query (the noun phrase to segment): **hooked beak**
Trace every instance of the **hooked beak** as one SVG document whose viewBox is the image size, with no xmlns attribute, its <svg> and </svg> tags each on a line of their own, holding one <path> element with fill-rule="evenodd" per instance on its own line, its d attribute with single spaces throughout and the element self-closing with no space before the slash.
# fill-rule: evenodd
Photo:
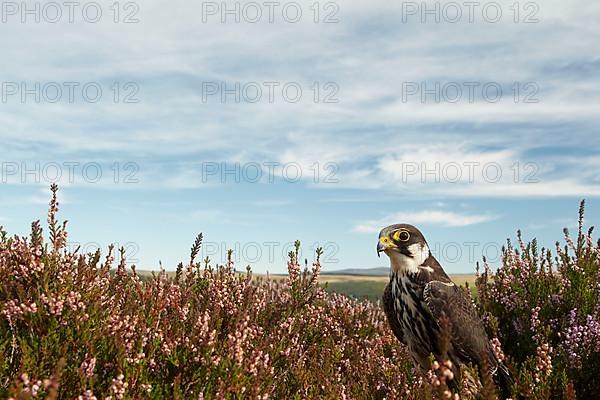
<svg viewBox="0 0 600 400">
<path fill-rule="evenodd" d="M 384 251 L 385 251 L 386 247 L 381 241 L 379 241 L 377 247 L 377 256 L 380 257 L 380 253 Z"/>
</svg>

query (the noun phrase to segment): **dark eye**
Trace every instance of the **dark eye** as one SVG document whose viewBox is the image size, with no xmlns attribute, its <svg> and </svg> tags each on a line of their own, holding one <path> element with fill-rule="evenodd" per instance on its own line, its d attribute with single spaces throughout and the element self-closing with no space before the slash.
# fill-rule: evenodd
<svg viewBox="0 0 600 400">
<path fill-rule="evenodd" d="M 408 231 L 402 230 L 400 231 L 395 232 L 393 236 L 396 241 L 405 242 L 406 242 L 410 239 L 410 235 Z"/>
</svg>

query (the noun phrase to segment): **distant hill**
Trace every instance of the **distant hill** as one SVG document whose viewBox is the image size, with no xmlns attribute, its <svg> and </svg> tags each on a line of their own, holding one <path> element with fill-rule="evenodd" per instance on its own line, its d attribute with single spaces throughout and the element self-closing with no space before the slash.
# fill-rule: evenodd
<svg viewBox="0 0 600 400">
<path fill-rule="evenodd" d="M 366 276 L 389 276 L 389 267 L 376 267 L 374 268 L 351 268 L 329 271 L 322 271 L 320 275 L 343 275 Z"/>
</svg>

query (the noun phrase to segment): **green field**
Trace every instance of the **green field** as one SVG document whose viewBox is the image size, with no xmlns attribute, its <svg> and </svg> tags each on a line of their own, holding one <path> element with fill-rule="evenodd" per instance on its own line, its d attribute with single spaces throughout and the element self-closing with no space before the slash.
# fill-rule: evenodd
<svg viewBox="0 0 600 400">
<path fill-rule="evenodd" d="M 334 292 L 344 294 L 359 299 L 366 298 L 375 301 L 380 299 L 382 295 L 389 278 L 385 276 L 364 276 L 342 275 L 322 275 L 319 280 L 324 287 L 330 292 Z M 451 276 L 452 280 L 457 284 L 463 286 L 468 283 L 470 288 L 474 288 L 475 278 L 475 274 L 457 274 Z"/>
</svg>

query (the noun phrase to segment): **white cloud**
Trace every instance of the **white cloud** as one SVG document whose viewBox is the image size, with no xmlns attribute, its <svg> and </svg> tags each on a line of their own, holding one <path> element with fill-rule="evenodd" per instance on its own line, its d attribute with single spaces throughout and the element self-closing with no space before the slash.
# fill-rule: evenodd
<svg viewBox="0 0 600 400">
<path fill-rule="evenodd" d="M 593 155 L 576 157 L 558 154 L 554 150 L 545 155 L 544 146 L 557 148 L 565 144 L 518 142 L 522 140 L 502 136 L 500 132 L 490 138 L 478 138 L 477 144 L 460 135 L 432 135 L 427 132 L 421 134 L 410 132 L 406 140 L 395 141 L 393 134 L 377 137 L 352 138 L 342 141 L 328 140 L 322 137 L 316 138 L 308 134 L 302 142 L 291 142 L 299 154 L 310 154 L 308 149 L 318 142 L 325 150 L 322 154 L 318 147 L 312 155 L 328 154 L 331 158 L 320 158 L 339 162 L 339 170 L 336 176 L 339 182 L 331 187 L 401 194 L 434 198 L 447 197 L 495 197 L 499 198 L 556 197 L 600 197 L 600 188 L 597 171 L 598 157 Z"/>
<path fill-rule="evenodd" d="M 432 210 L 423 210 L 425 211 L 407 212 L 401 212 L 393 214 L 377 220 L 372 220 L 356 224 L 353 229 L 354 232 L 363 233 L 377 233 L 384 227 L 397 223 L 425 224 L 456 227 L 460 227 L 488 222 L 497 219 L 499 216 L 488 215 L 464 214 L 446 211 Z"/>
<path fill-rule="evenodd" d="M 315 163 L 339 163 L 338 184 L 318 187 L 415 192 L 435 196 L 597 196 L 600 191 L 584 165 L 558 161 L 562 175 L 540 170 L 540 183 L 532 186 L 510 183 L 508 169 L 514 162 L 543 161 L 543 157 L 530 158 L 524 154 L 542 145 L 555 146 L 574 145 L 597 150 L 595 128 L 547 133 L 548 126 L 586 123 L 593 128 L 600 122 L 596 107 L 600 99 L 597 74 L 579 75 L 576 67 L 595 61 L 589 50 L 600 42 L 600 31 L 593 22 L 600 9 L 600 4 L 578 2 L 577 8 L 558 0 L 549 0 L 540 5 L 537 24 L 513 23 L 512 0 L 500 1 L 505 14 L 499 24 L 486 23 L 478 13 L 476 23 L 421 23 L 419 14 L 402 23 L 402 5 L 379 0 L 367 3 L 355 0 L 340 3 L 339 24 L 313 23 L 312 0 L 299 1 L 305 13 L 301 23 L 219 23 L 219 14 L 202 23 L 202 3 L 149 0 L 140 5 L 138 24 L 113 24 L 109 10 L 100 24 L 20 24 L 18 15 L 2 27 L 8 34 L 0 36 L 4 58 L 11 61 L 0 66 L 4 81 L 101 81 L 107 98 L 113 81 L 139 83 L 139 104 L 89 103 L 25 104 L 10 101 L 2 106 L 0 140 L 15 147 L 3 148 L 3 160 L 38 159 L 40 150 L 27 152 L 28 145 L 42 145 L 46 160 L 71 162 L 85 152 L 92 160 L 99 155 L 134 161 L 140 155 L 152 161 L 142 167 L 140 185 L 176 189 L 205 187 L 196 171 L 161 165 L 162 160 L 202 154 L 206 161 L 275 161 L 300 163 L 307 182 L 314 180 L 309 168 Z M 402 100 L 402 83 L 413 82 L 498 82 L 508 87 L 514 82 L 536 81 L 540 87 L 538 104 L 515 103 L 507 92 L 499 102 L 426 103 Z M 462 161 L 499 162 L 505 173 L 504 180 L 493 184 L 480 181 L 466 184 L 405 184 L 399 174 L 402 162 L 456 162 Z M 223 103 L 202 101 L 201 84 L 206 81 L 245 82 L 300 82 L 305 94 L 300 102 Z M 338 104 L 314 103 L 310 86 L 332 81 L 339 85 Z M 60 48 L 46 45 L 58 41 L 64 44 Z M 439 1 L 428 1 L 429 10 Z"/>
</svg>

